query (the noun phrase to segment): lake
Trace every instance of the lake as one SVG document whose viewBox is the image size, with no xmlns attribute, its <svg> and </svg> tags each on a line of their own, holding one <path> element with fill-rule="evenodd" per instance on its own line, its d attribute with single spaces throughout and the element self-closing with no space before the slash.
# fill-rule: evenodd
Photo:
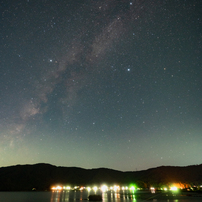
<svg viewBox="0 0 202 202">
<path fill-rule="evenodd" d="M 86 202 L 88 197 L 90 193 L 86 191 L 64 191 L 58 192 L 60 191 L 50 192 L 36 192 L 32 191 L 34 192 L 0 192 L 0 202 L 72 202 L 70 201 L 78 202 L 78 201 L 82 202 Z M 105 202 L 142 202 L 146 201 L 159 202 L 188 202 L 192 201 L 197 202 L 202 201 L 202 197 L 193 197 L 191 196 L 178 199 L 173 198 L 173 199 L 169 198 L 169 199 L 162 198 L 158 196 L 152 195 L 153 196 L 149 195 L 148 194 L 149 198 L 147 198 L 147 193 L 144 194 L 144 198 L 138 199 L 140 198 L 136 198 L 137 194 L 129 194 L 125 195 L 120 193 L 113 193 L 110 192 L 106 193 L 96 193 L 98 194 L 102 194 L 102 201 Z"/>
</svg>

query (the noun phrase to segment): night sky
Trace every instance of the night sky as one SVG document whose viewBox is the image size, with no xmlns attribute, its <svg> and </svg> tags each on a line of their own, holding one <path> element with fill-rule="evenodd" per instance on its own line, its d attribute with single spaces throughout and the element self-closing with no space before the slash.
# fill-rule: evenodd
<svg viewBox="0 0 202 202">
<path fill-rule="evenodd" d="M 182 166 L 202 163 L 202 44 L 202 8 L 200 0 L 177 0 L 173 1 L 167 0 L 101 0 L 31 0 L 11 1 L 2 0 L 0 4 L 1 15 L 0 28 L 0 167 L 21 164 L 48 163 L 59 166 L 74 166 L 88 169 L 102 167 L 125 171 L 133 171 L 146 169 L 163 165 Z"/>
</svg>

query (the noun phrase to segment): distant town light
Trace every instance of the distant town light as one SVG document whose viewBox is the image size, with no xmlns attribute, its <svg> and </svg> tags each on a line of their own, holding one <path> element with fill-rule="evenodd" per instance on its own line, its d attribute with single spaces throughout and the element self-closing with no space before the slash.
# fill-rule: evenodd
<svg viewBox="0 0 202 202">
<path fill-rule="evenodd" d="M 101 189 L 101 191 L 105 192 L 106 190 L 107 192 L 108 188 L 106 185 L 102 185 L 100 189 Z"/>
<path fill-rule="evenodd" d="M 94 186 L 93 189 L 95 192 L 98 190 L 97 186 Z"/>
<path fill-rule="evenodd" d="M 92 189 L 89 187 L 87 187 L 87 190 L 90 191 Z"/>
<path fill-rule="evenodd" d="M 54 187 L 50 188 L 54 191 L 55 190 L 59 191 L 57 190 L 62 190 L 64 188 L 60 186 L 56 186 L 58 187 Z"/>
<path fill-rule="evenodd" d="M 170 190 L 173 191 L 177 191 L 179 189 L 176 187 L 171 187 Z"/>
<path fill-rule="evenodd" d="M 133 187 L 132 185 L 130 188 L 131 191 L 134 191 L 135 189 L 134 185 Z"/>
<path fill-rule="evenodd" d="M 113 190 L 116 191 L 120 190 L 120 187 L 116 185 L 115 184 Z"/>
</svg>

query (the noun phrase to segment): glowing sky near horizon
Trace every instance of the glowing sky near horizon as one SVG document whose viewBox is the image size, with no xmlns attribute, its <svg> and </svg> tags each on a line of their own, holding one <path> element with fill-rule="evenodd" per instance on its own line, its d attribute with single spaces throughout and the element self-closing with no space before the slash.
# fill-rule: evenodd
<svg viewBox="0 0 202 202">
<path fill-rule="evenodd" d="M 50 0 L 9 1 L 1 0 L 1 9 L 0 82 L 0 167 L 21 164 L 48 163 L 59 166 L 74 166 L 86 168 L 94 168 L 103 167 L 126 171 L 142 170 L 163 165 L 184 166 L 194 164 L 201 164 L 202 142 L 202 60 L 201 56 L 202 42 L 202 18 L 200 1 L 180 1 L 158 0 L 154 1 L 138 0 L 124 1 L 108 0 L 99 1 L 85 0 L 56 1 Z"/>
</svg>

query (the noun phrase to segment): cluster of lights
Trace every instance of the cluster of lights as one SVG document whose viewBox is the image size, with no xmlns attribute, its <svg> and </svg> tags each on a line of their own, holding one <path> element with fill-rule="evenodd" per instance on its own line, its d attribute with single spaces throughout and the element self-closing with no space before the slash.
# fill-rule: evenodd
<svg viewBox="0 0 202 202">
<path fill-rule="evenodd" d="M 120 187 L 119 185 L 116 185 L 108 187 L 107 185 L 103 185 L 100 187 L 95 186 L 93 187 L 82 187 L 76 186 L 72 188 L 69 186 L 55 186 L 51 188 L 54 191 L 69 190 L 84 190 L 84 189 L 88 191 L 94 190 L 92 191 L 97 192 L 99 190 L 101 190 L 103 192 L 109 191 L 113 191 L 117 192 L 121 190 L 123 191 L 125 190 L 129 190 L 134 192 L 136 190 L 135 186 L 131 186 L 129 187 L 125 186 L 124 188 L 124 186 Z"/>
<path fill-rule="evenodd" d="M 161 190 L 168 191 L 168 190 L 173 191 L 178 191 L 178 188 L 174 186 L 170 187 L 170 189 L 166 188 L 167 187 L 161 188 Z M 150 188 L 151 192 L 155 192 L 156 189 L 153 187 Z"/>
<path fill-rule="evenodd" d="M 64 188 L 60 186 L 58 186 L 50 188 L 54 191 L 56 190 L 59 191 L 60 191 Z"/>
<path fill-rule="evenodd" d="M 173 191 L 177 191 L 179 189 L 176 187 L 171 187 L 170 190 Z"/>
<path fill-rule="evenodd" d="M 70 190 L 78 190 L 82 191 L 83 190 L 87 190 L 89 193 L 92 189 L 95 193 L 96 192 L 99 190 L 103 192 L 110 191 L 119 192 L 120 190 L 125 191 L 129 190 L 129 191 L 133 192 L 137 189 L 135 185 L 127 186 L 123 187 L 125 186 L 120 187 L 119 185 L 116 185 L 108 187 L 107 185 L 102 185 L 101 187 L 93 186 L 95 187 L 90 187 L 76 186 L 72 188 L 73 187 L 67 186 L 55 186 L 51 188 L 53 191 Z M 173 186 L 168 189 L 171 191 L 177 191 L 178 189 L 177 187 Z M 156 189 L 153 187 L 151 187 L 150 190 L 154 193 Z M 162 190 L 167 191 L 169 190 L 167 189 L 169 188 L 162 188 Z"/>
</svg>

